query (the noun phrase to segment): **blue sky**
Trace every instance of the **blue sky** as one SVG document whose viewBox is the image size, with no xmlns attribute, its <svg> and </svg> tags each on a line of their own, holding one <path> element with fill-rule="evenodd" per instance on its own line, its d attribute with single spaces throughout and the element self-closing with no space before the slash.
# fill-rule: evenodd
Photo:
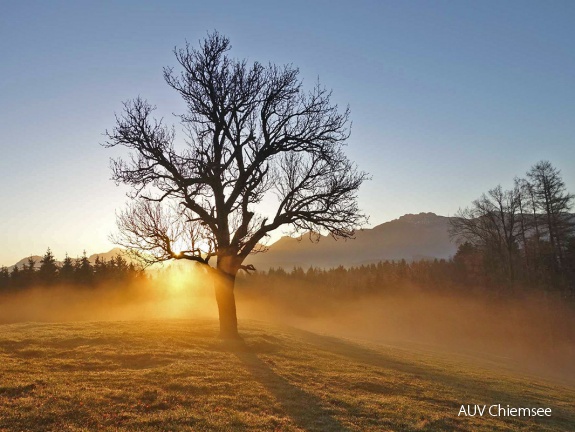
<svg viewBox="0 0 575 432">
<path fill-rule="evenodd" d="M 545 158 L 561 169 L 569 191 L 575 191 L 575 3 L 571 1 L 535 2 L 356 1 L 228 2 L 221 1 L 47 2 L 4 2 L 0 22 L 0 142 L 1 196 L 0 265 L 10 265 L 25 255 L 42 254 L 49 245 L 59 259 L 67 252 L 74 257 L 86 249 L 89 254 L 111 249 L 107 236 L 114 230 L 114 212 L 126 203 L 125 190 L 111 183 L 108 159 L 120 152 L 100 147 L 105 129 L 114 126 L 114 113 L 121 109 L 121 101 L 141 95 L 157 105 L 160 113 L 171 119 L 172 112 L 181 112 L 184 106 L 162 80 L 162 67 L 176 64 L 171 49 L 188 41 L 194 44 L 214 28 L 231 38 L 234 56 L 260 62 L 291 63 L 299 67 L 305 83 L 312 85 L 316 79 L 333 90 L 334 101 L 351 107 L 353 127 L 348 156 L 374 177 L 360 192 L 360 203 L 373 226 L 408 213 L 429 211 L 448 216 L 497 184 L 510 187 L 514 176 L 522 174 L 537 161 Z"/>
</svg>

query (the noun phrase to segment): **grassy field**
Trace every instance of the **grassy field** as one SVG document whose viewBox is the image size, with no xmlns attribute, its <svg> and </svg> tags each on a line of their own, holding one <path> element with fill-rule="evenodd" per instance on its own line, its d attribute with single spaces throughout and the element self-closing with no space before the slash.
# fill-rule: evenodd
<svg viewBox="0 0 575 432">
<path fill-rule="evenodd" d="M 167 320 L 127 322 L 86 322 L 45 324 L 33 323 L 0 325 L 0 431 L 53 430 L 131 430 L 314 431 L 450 431 L 481 430 L 492 431 L 555 430 L 566 431 L 575 430 L 575 389 L 531 377 L 522 377 L 497 365 L 473 362 L 466 358 L 390 346 L 363 343 L 250 321 L 241 323 L 245 344 L 231 345 L 217 341 L 217 322 L 210 320 Z M 457 417 L 461 404 L 498 404 L 516 406 L 550 407 L 554 411 L 551 418 Z"/>
</svg>

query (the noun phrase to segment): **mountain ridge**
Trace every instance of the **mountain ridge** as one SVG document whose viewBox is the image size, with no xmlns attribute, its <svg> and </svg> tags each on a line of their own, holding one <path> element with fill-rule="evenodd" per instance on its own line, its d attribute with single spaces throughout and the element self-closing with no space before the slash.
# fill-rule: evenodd
<svg viewBox="0 0 575 432">
<path fill-rule="evenodd" d="M 457 249 L 456 245 L 449 237 L 448 229 L 450 218 L 432 213 L 421 213 L 417 214 L 407 214 L 391 221 L 380 224 L 374 227 L 358 230 L 354 239 L 336 240 L 329 236 L 321 236 L 317 243 L 305 239 L 305 235 L 299 238 L 285 236 L 269 246 L 267 253 L 255 254 L 248 258 L 250 264 L 261 270 L 266 270 L 273 267 L 335 267 L 341 265 L 350 266 L 374 263 L 379 261 L 404 259 L 408 261 L 423 259 L 446 259 L 454 255 Z"/>
<path fill-rule="evenodd" d="M 388 260 L 393 260 L 448 259 L 456 253 L 456 245 L 449 237 L 448 230 L 450 218 L 429 212 L 416 214 L 407 214 L 393 220 L 368 228 L 358 230 L 354 238 L 334 240 L 331 236 L 320 236 L 318 242 L 307 240 L 308 232 L 299 238 L 284 236 L 268 246 L 268 250 L 264 253 L 252 254 L 246 261 L 260 270 L 267 270 L 273 267 L 282 267 L 287 269 L 295 267 L 309 268 L 310 266 L 327 268 L 340 266 L 354 266 Z M 97 256 L 108 260 L 123 250 L 119 248 L 114 248 L 107 252 L 90 255 L 89 260 L 93 263 Z M 9 271 L 16 265 L 20 267 L 29 260 L 27 256 L 9 267 Z M 41 256 L 33 255 L 38 268 Z"/>
</svg>

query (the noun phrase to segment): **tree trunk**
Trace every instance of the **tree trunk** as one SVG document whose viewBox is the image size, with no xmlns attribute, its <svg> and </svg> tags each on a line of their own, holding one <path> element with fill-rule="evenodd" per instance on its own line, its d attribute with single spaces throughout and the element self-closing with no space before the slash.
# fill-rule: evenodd
<svg viewBox="0 0 575 432">
<path fill-rule="evenodd" d="M 235 274 L 230 274 L 218 269 L 214 282 L 215 293 L 219 314 L 220 330 L 219 339 L 240 339 L 237 326 L 237 320 L 235 298 L 234 292 Z"/>
</svg>

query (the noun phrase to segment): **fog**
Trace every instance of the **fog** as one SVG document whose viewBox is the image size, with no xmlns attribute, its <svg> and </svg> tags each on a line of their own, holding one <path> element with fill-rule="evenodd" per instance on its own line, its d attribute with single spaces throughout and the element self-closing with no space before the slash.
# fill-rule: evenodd
<svg viewBox="0 0 575 432">
<path fill-rule="evenodd" d="M 486 365 L 495 364 L 526 373 L 530 373 L 556 379 L 565 384 L 575 385 L 575 320 L 572 312 L 560 304 L 545 302 L 540 298 L 525 298 L 513 301 L 498 301 L 474 300 L 455 295 L 440 295 L 413 290 L 402 294 L 372 296 L 344 302 L 312 302 L 308 296 L 302 296 L 300 313 L 294 312 L 297 306 L 293 301 L 286 305 L 279 301 L 265 302 L 252 298 L 239 304 L 244 315 L 281 323 L 315 332 L 353 339 L 377 342 L 404 348 L 437 352 L 462 357 Z"/>
<path fill-rule="evenodd" d="M 0 297 L 0 323 L 28 322 L 105 321 L 186 318 L 217 318 L 217 305 L 208 280 L 202 279 L 202 274 L 192 270 L 169 269 L 155 274 L 148 280 L 131 281 L 122 284 L 112 283 L 88 287 L 82 286 L 40 286 L 10 293 Z"/>
<path fill-rule="evenodd" d="M 268 291 L 250 286 L 250 277 L 241 280 L 236 289 L 236 294 L 240 333 L 243 320 L 258 320 L 346 338 L 389 344 L 401 348 L 430 351 L 467 358 L 485 365 L 498 365 L 523 373 L 534 374 L 557 380 L 565 384 L 575 385 L 575 313 L 564 305 L 537 297 L 525 297 L 520 300 L 471 299 L 462 295 L 428 293 L 414 287 L 405 288 L 394 293 L 355 298 L 337 299 L 293 284 Z M 29 322 L 99 321 L 198 318 L 217 318 L 217 308 L 211 284 L 203 272 L 193 268 L 183 269 L 174 268 L 159 272 L 149 280 L 120 286 L 111 284 L 97 287 L 38 287 L 0 296 L 0 323 Z"/>
</svg>

